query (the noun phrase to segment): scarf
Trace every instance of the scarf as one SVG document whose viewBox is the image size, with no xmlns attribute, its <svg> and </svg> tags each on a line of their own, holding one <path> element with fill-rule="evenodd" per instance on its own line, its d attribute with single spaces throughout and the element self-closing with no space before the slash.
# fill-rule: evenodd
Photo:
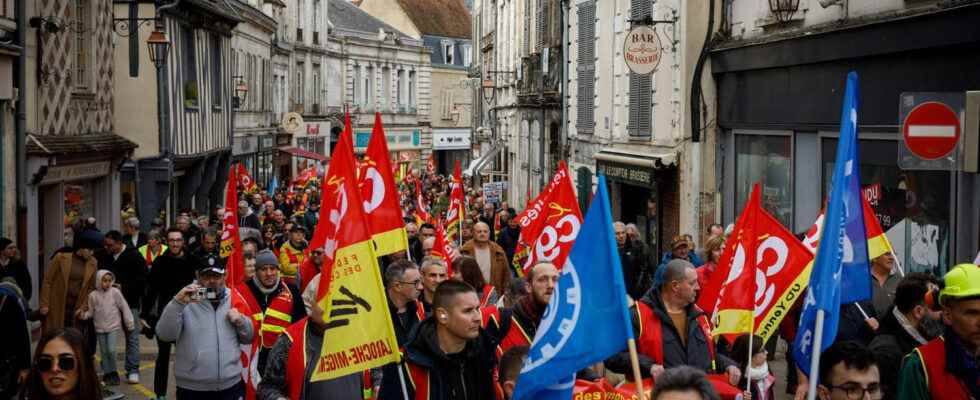
<svg viewBox="0 0 980 400">
<path fill-rule="evenodd" d="M 537 327 L 542 318 L 547 307 L 548 306 L 539 304 L 533 299 L 533 294 L 529 294 L 520 299 L 518 304 L 519 310 L 533 325 L 536 331 Z"/>
<path fill-rule="evenodd" d="M 764 363 L 761 367 L 752 367 L 751 365 L 748 367 L 747 376 L 750 380 L 755 381 L 760 381 L 766 379 L 770 374 L 768 363 Z"/>
<path fill-rule="evenodd" d="M 278 292 L 279 286 L 278 280 L 276 285 L 271 288 L 266 288 L 261 282 L 256 274 L 252 278 L 253 282 L 256 286 L 264 295 L 268 296 L 274 293 Z"/>
<path fill-rule="evenodd" d="M 893 307 L 892 312 L 895 317 L 900 325 L 911 337 L 917 341 L 919 345 L 924 345 L 929 341 L 923 337 L 923 336 L 908 320 L 898 309 L 897 307 Z"/>
</svg>

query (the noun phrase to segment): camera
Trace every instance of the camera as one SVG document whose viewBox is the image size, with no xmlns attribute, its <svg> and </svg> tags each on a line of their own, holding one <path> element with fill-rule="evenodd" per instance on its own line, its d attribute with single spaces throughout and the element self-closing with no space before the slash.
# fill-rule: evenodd
<svg viewBox="0 0 980 400">
<path fill-rule="evenodd" d="M 207 288 L 203 287 L 198 287 L 196 293 L 192 296 L 192 300 L 195 301 L 201 301 L 201 300 L 206 298 L 207 292 Z"/>
</svg>

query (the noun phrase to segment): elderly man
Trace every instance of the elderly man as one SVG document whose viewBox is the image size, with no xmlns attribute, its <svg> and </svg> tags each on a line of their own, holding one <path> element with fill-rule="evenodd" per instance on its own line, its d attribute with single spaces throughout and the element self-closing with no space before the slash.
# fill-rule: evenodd
<svg viewBox="0 0 980 400">
<path fill-rule="evenodd" d="M 699 289 L 697 273 L 693 265 L 684 260 L 676 259 L 666 264 L 663 284 L 652 289 L 631 307 L 634 331 L 642 376 L 656 379 L 666 369 L 686 365 L 708 372 L 728 373 L 731 384 L 736 385 L 741 378 L 741 372 L 729 358 L 717 353 L 711 335 L 711 327 L 706 314 L 694 304 Z M 631 366 L 629 353 L 624 351 L 606 360 L 605 364 L 612 372 L 628 374 Z"/>
<path fill-rule="evenodd" d="M 123 229 L 125 233 L 122 237 L 122 241 L 128 248 L 137 249 L 147 243 L 146 235 L 140 231 L 140 220 L 135 217 L 130 217 L 125 220 L 123 224 Z"/>
<path fill-rule="evenodd" d="M 245 200 L 241 200 L 238 205 L 238 223 L 240 228 L 247 228 L 260 229 L 261 225 L 258 216 L 248 204 Z"/>
<path fill-rule="evenodd" d="M 420 299 L 423 304 L 426 314 L 431 313 L 432 302 L 437 286 L 448 278 L 447 273 L 447 267 L 444 261 L 440 258 L 430 257 L 426 257 L 423 261 L 420 269 L 423 287 L 422 295 Z"/>
<path fill-rule="evenodd" d="M 472 257 L 476 259 L 479 265 L 485 281 L 490 283 L 498 293 L 505 293 L 511 279 L 511 274 L 506 254 L 502 247 L 492 241 L 490 234 L 491 229 L 487 223 L 481 222 L 474 225 L 474 238 L 463 245 L 459 250 L 461 255 Z"/>
<path fill-rule="evenodd" d="M 636 299 L 642 297 L 648 287 L 649 273 L 646 262 L 646 257 L 641 243 L 630 239 L 627 229 L 627 225 L 618 221 L 613 223 L 614 232 L 623 273 L 624 280 L 626 284 L 627 293 L 631 298 Z"/>
<path fill-rule="evenodd" d="M 246 281 L 239 285 L 239 290 L 251 311 L 250 315 L 260 327 L 256 339 L 261 346 L 258 359 L 258 370 L 263 371 L 265 367 L 268 353 L 282 332 L 293 323 L 306 316 L 305 308 L 301 298 L 301 293 L 294 285 L 285 283 L 280 276 L 280 264 L 272 251 L 266 249 L 258 252 L 255 257 L 256 272 L 252 279 Z"/>
<path fill-rule="evenodd" d="M 889 252 L 872 259 L 870 269 L 872 279 L 872 302 L 877 316 L 884 316 L 894 302 L 895 294 L 898 285 L 901 280 L 901 276 L 894 271 L 895 265 L 895 258 L 893 254 Z"/>
</svg>

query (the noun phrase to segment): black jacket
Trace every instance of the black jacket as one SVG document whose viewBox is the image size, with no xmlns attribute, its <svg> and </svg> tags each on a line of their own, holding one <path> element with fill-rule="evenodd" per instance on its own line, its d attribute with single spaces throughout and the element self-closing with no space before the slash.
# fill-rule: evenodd
<svg viewBox="0 0 980 400">
<path fill-rule="evenodd" d="M 480 336 L 468 342 L 465 348 L 460 353 L 447 355 L 439 348 L 436 333 L 436 321 L 431 317 L 420 323 L 411 333 L 406 346 L 406 362 L 424 369 L 429 373 L 429 399 L 436 400 L 464 399 L 469 400 L 491 400 L 495 398 L 492 371 L 497 364 L 494 351 L 497 344 L 481 329 Z M 379 396 L 380 400 L 403 400 L 400 385 L 383 385 Z M 415 388 L 408 384 L 409 399 L 415 397 Z M 405 376 L 408 383 L 408 370 L 404 369 Z"/>
<path fill-rule="evenodd" d="M 10 277 L 14 279 L 20 289 L 25 300 L 30 300 L 32 293 L 32 284 L 30 274 L 25 263 L 21 260 L 10 260 L 6 266 L 0 266 L 0 281 L 4 278 Z"/>
<path fill-rule="evenodd" d="M 640 301 L 651 307 L 661 323 L 663 346 L 664 367 L 668 369 L 676 366 L 687 365 L 710 373 L 714 372 L 723 373 L 730 365 L 735 367 L 736 363 L 716 350 L 715 360 L 710 359 L 708 345 L 710 338 L 706 337 L 696 319 L 705 313 L 692 304 L 687 307 L 687 338 L 686 345 L 682 342 L 677 330 L 667 312 L 663 304 L 658 290 L 654 289 L 649 291 Z M 628 351 L 623 351 L 613 356 L 605 361 L 606 367 L 613 372 L 625 374 L 631 373 L 631 365 Z M 641 373 L 644 377 L 649 377 L 650 370 L 655 361 L 646 354 L 638 354 Z M 630 307 L 634 337 L 639 338 L 640 334 L 638 313 L 635 305 Z M 716 368 L 712 369 L 713 362 Z"/>
<path fill-rule="evenodd" d="M 500 233 L 497 238 L 497 242 L 504 250 L 507 256 L 509 263 L 512 263 L 520 235 L 520 227 L 512 228 L 510 226 L 506 226 L 501 229 Z"/>
<path fill-rule="evenodd" d="M 836 341 L 855 341 L 865 346 L 869 345 L 876 333 L 870 327 L 865 320 L 864 316 L 861 312 L 862 308 L 869 318 L 878 318 L 871 299 L 862 302 L 841 305 Z M 860 310 L 857 306 L 860 305 Z"/>
<path fill-rule="evenodd" d="M 894 315 L 891 308 L 886 315 L 879 320 L 879 328 L 875 337 L 871 342 L 869 348 L 875 356 L 877 361 L 885 394 L 884 398 L 897 398 L 898 380 L 904 357 L 913 351 L 921 344 L 906 331 Z M 931 339 L 923 334 L 926 340 Z"/>
<path fill-rule="evenodd" d="M 138 232 L 136 238 L 136 244 L 133 243 L 133 235 L 127 234 L 122 236 L 122 241 L 128 248 L 132 248 L 137 249 L 142 246 L 148 243 L 146 234 L 142 232 Z"/>
<path fill-rule="evenodd" d="M 156 320 L 173 297 L 184 287 L 196 280 L 196 272 L 201 262 L 185 248 L 181 257 L 176 257 L 169 250 L 155 259 L 147 277 L 147 289 L 142 303 L 141 316 L 151 322 L 151 326 L 155 326 Z"/>
<path fill-rule="evenodd" d="M 621 265 L 626 286 L 627 294 L 634 299 L 638 299 L 643 296 L 648 286 L 648 282 L 651 276 L 647 262 L 647 258 L 642 244 L 628 240 L 623 247 L 618 248 L 618 253 L 621 260 Z"/>
<path fill-rule="evenodd" d="M 246 227 L 248 228 L 261 229 L 261 225 L 258 217 L 256 213 L 252 212 L 244 216 L 240 215 L 238 223 L 240 228 Z"/>
<path fill-rule="evenodd" d="M 97 257 L 99 264 L 99 268 L 111 271 L 115 276 L 116 283 L 120 284 L 120 289 L 129 306 L 135 308 L 139 308 L 146 289 L 147 268 L 145 259 L 139 253 L 137 249 L 127 246 L 117 259 L 107 252 L 100 252 Z"/>
</svg>

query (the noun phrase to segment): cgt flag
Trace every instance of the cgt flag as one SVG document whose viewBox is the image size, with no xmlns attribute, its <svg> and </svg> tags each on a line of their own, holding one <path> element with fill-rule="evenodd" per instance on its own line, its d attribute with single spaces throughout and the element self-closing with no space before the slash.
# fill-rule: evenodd
<svg viewBox="0 0 980 400">
<path fill-rule="evenodd" d="M 566 164 L 560 160 L 556 173 L 549 184 L 529 206 L 518 216 L 521 226 L 521 231 L 514 258 L 515 268 L 519 273 L 525 272 L 532 266 L 540 262 L 549 262 L 561 267 L 570 252 L 581 225 L 582 217 Z"/>
<path fill-rule="evenodd" d="M 859 184 L 859 165 L 857 143 L 858 75 L 851 71 L 848 75 L 842 114 L 839 145 L 837 151 L 830 194 L 823 229 L 812 272 L 809 291 L 806 295 L 797 336 L 793 346 L 793 354 L 799 368 L 811 377 L 811 391 L 815 390 L 817 377 L 810 368 L 819 364 L 819 354 L 833 343 L 838 327 L 840 305 L 868 299 L 871 294 L 871 287 L 861 190 Z"/>
<path fill-rule="evenodd" d="M 414 215 L 417 225 L 421 226 L 422 224 L 431 222 L 432 217 L 427 210 L 427 206 L 421 189 L 422 185 L 422 181 L 418 179 L 415 183 L 415 201 L 416 205 Z"/>
<path fill-rule="evenodd" d="M 698 300 L 698 305 L 709 313 L 717 316 L 715 334 L 738 335 L 749 331 L 748 321 L 753 321 L 752 330 L 765 341 L 774 334 L 785 316 L 803 294 L 808 283 L 813 254 L 760 205 L 757 184 L 744 211 L 737 221 L 733 233 L 728 238 L 716 271 L 705 285 Z M 748 315 L 742 310 L 752 310 L 751 319 L 743 319 Z M 744 268 L 753 264 L 756 268 Z M 742 279 L 752 279 L 748 283 Z"/>
<path fill-rule="evenodd" d="M 361 199 L 357 189 L 354 166 L 355 162 L 349 132 L 344 132 L 335 148 L 322 189 L 322 196 L 326 201 L 326 218 L 320 219 L 310 247 L 324 248 L 324 259 L 316 298 L 324 312 L 324 316 L 331 339 L 323 342 L 320 354 L 314 365 L 311 381 L 319 381 L 352 374 L 400 360 L 398 348 L 377 261 Z"/>
<path fill-rule="evenodd" d="M 446 220 L 447 226 L 448 240 L 452 241 L 455 238 L 462 237 L 460 235 L 462 223 L 465 218 L 465 202 L 461 172 L 460 160 L 456 159 L 451 183 L 450 202 L 447 212 Z"/>
<path fill-rule="evenodd" d="M 435 241 L 432 250 L 432 255 L 442 259 L 446 263 L 447 269 L 447 277 L 453 277 L 452 263 L 457 259 L 457 251 L 451 246 L 449 236 L 444 229 L 442 224 L 436 224 Z"/>
<path fill-rule="evenodd" d="M 517 400 L 530 399 L 555 399 L 566 400 L 572 397 L 575 372 L 603 360 L 622 350 L 633 336 L 620 260 L 612 231 L 612 221 L 604 176 L 599 175 L 596 196 L 589 209 L 582 227 L 582 235 L 575 244 L 561 271 L 561 275 L 540 324 L 518 379 L 513 398 Z"/>
<path fill-rule="evenodd" d="M 407 235 L 399 202 L 399 194 L 391 173 L 389 154 L 380 113 L 376 113 L 373 130 L 359 174 L 360 193 L 363 199 L 363 206 L 371 231 L 371 235 L 379 257 L 407 249 L 408 245 Z"/>
<path fill-rule="evenodd" d="M 244 193 L 251 194 L 258 192 L 258 187 L 252 178 L 248 173 L 246 168 L 245 168 L 244 164 L 239 163 L 237 167 L 239 179 L 238 183 L 242 188 Z"/>
<path fill-rule="evenodd" d="M 237 212 L 238 203 L 236 187 L 239 181 L 240 168 L 232 167 L 230 172 L 226 187 L 225 205 L 219 254 L 225 261 L 227 287 L 235 288 L 245 279 L 242 248 L 240 239 Z"/>
</svg>

